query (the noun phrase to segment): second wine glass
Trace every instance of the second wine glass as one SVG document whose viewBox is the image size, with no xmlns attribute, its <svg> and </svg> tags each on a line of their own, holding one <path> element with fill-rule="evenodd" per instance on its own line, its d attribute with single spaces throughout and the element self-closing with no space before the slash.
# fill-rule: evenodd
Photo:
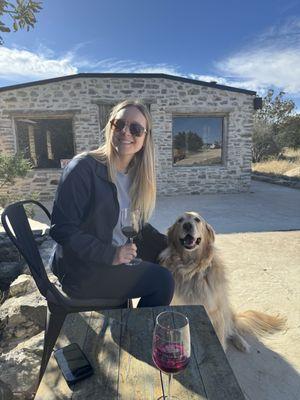
<svg viewBox="0 0 300 400">
<path fill-rule="evenodd" d="M 129 243 L 133 243 L 133 239 L 138 235 L 140 229 L 141 221 L 141 216 L 140 211 L 139 209 L 133 210 L 129 208 L 125 208 L 120 210 L 120 214 L 121 228 L 122 232 L 128 239 Z M 140 264 L 142 260 L 139 258 L 134 258 L 128 263 L 125 264 L 128 265 L 135 265 Z"/>
</svg>

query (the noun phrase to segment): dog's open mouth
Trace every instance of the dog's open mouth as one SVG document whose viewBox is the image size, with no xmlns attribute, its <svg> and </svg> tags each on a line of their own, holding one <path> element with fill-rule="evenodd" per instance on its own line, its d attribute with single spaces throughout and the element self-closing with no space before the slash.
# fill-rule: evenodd
<svg viewBox="0 0 300 400">
<path fill-rule="evenodd" d="M 182 246 L 189 250 L 191 250 L 198 246 L 201 240 L 201 238 L 194 238 L 192 235 L 188 234 L 185 237 L 180 239 Z"/>
</svg>

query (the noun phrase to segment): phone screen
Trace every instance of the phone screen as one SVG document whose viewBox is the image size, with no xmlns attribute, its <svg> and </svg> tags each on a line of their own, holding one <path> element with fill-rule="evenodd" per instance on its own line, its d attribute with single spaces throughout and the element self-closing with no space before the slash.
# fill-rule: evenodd
<svg viewBox="0 0 300 400">
<path fill-rule="evenodd" d="M 83 352 L 80 348 L 75 342 L 65 347 L 57 350 L 56 350 L 54 354 L 59 366 L 60 367 L 65 378 L 69 383 L 74 383 L 84 377 L 90 376 L 93 372 L 92 368 L 89 362 Z"/>
</svg>

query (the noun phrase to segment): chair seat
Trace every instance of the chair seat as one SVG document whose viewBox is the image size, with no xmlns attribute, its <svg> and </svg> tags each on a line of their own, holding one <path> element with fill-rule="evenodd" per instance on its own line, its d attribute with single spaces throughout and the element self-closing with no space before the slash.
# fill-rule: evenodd
<svg viewBox="0 0 300 400">
<path fill-rule="evenodd" d="M 78 295 L 78 290 L 75 288 L 62 286 L 59 282 L 52 283 L 63 298 L 64 304 L 69 307 L 80 308 L 86 308 L 93 309 L 100 308 L 98 309 L 119 308 L 127 303 L 128 299 L 126 298 L 80 298 Z M 47 299 L 51 301 L 48 295 Z M 53 299 L 55 303 L 57 302 Z"/>
<path fill-rule="evenodd" d="M 122 306 L 126 304 L 127 303 L 127 299 L 104 299 L 100 298 L 88 299 L 83 299 L 71 297 L 67 296 L 65 300 L 68 304 L 70 306 L 83 308 L 81 307 L 87 307 L 95 309 L 96 307 L 100 309 L 109 308 L 113 308 Z"/>
</svg>

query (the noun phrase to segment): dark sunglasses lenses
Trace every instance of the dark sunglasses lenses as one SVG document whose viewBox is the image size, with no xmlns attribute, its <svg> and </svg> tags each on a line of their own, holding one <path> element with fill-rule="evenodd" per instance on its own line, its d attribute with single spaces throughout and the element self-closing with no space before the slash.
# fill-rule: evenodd
<svg viewBox="0 0 300 400">
<path fill-rule="evenodd" d="M 132 135 L 136 136 L 140 136 L 144 133 L 145 129 L 140 125 L 137 123 L 131 123 L 129 126 L 129 130 Z M 126 124 L 124 120 L 120 119 L 116 119 L 116 120 L 111 121 L 112 126 L 117 130 L 123 130 Z"/>
</svg>

